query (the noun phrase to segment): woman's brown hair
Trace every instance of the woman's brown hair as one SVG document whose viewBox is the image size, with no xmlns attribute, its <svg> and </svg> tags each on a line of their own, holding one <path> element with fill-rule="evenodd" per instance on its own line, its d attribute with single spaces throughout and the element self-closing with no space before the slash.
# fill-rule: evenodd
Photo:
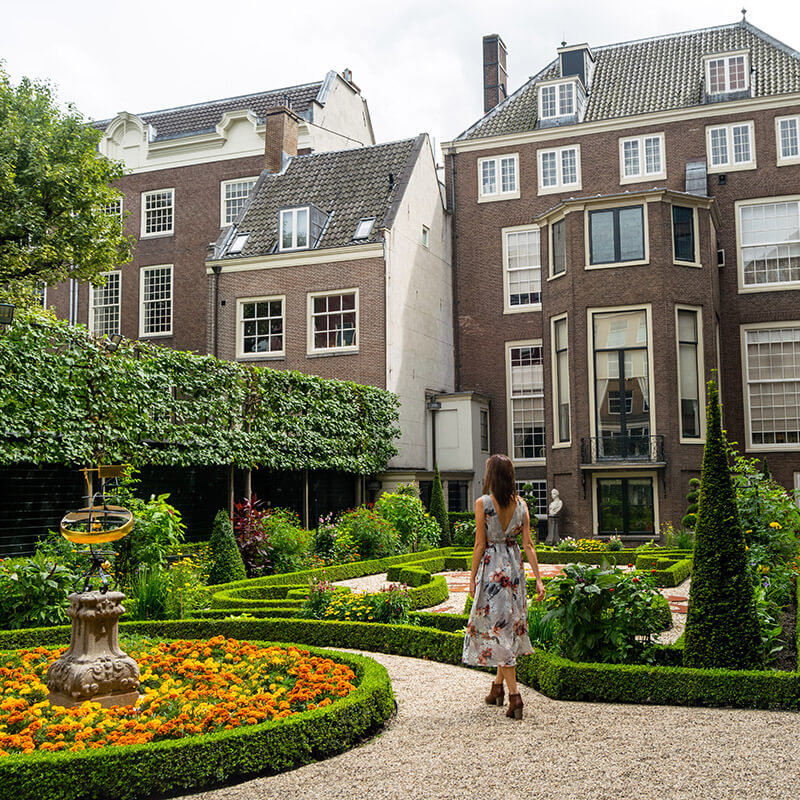
<svg viewBox="0 0 800 800">
<path fill-rule="evenodd" d="M 483 493 L 492 494 L 502 508 L 510 505 L 516 494 L 515 479 L 515 473 L 513 463 L 508 456 L 500 454 L 493 454 L 486 462 L 486 472 L 483 485 Z"/>
</svg>

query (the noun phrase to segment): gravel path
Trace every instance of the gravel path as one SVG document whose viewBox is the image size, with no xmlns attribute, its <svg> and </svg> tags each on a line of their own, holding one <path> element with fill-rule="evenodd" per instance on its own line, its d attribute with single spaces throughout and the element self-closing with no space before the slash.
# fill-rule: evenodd
<svg viewBox="0 0 800 800">
<path fill-rule="evenodd" d="M 526 687 L 520 687 L 525 705 L 525 719 L 521 722 L 506 719 L 502 710 L 482 703 L 490 680 L 486 674 L 454 666 L 397 656 L 367 653 L 388 668 L 400 710 L 380 735 L 348 753 L 286 773 L 192 796 L 193 800 L 270 800 L 291 797 L 307 800 L 396 800 L 410 798 L 504 800 L 543 798 L 550 800 L 730 800 L 782 800 L 800 795 L 800 713 L 579 703 L 553 701 Z"/>
</svg>

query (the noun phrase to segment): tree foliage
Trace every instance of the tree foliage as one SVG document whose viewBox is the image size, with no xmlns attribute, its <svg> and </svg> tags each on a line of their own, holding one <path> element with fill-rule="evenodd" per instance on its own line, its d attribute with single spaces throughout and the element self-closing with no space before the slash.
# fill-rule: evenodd
<svg viewBox="0 0 800 800">
<path fill-rule="evenodd" d="M 731 478 L 727 447 L 721 424 L 717 384 L 712 380 L 708 385 L 706 440 L 703 457 L 698 511 L 695 529 L 695 550 L 685 635 L 684 666 L 702 668 L 755 669 L 763 667 L 763 654 L 760 630 L 754 599 L 753 586 L 748 567 L 745 541 L 739 518 L 735 493 Z"/>
<path fill-rule="evenodd" d="M 65 112 L 57 106 L 50 85 L 23 79 L 14 87 L 6 73 L 0 66 L 0 283 L 13 298 L 42 283 L 53 284 L 65 279 L 92 280 L 102 272 L 130 261 L 130 242 L 124 235 L 118 215 L 107 214 L 104 209 L 121 195 L 109 184 L 123 174 L 121 165 L 100 156 L 96 147 L 102 132 L 90 126 L 71 105 Z"/>
<path fill-rule="evenodd" d="M 245 566 L 234 536 L 231 521 L 226 511 L 220 510 L 217 514 L 213 524 L 210 540 L 210 545 L 212 562 L 208 581 L 210 585 L 222 584 L 247 578 Z"/>
<path fill-rule="evenodd" d="M 440 546 L 446 546 L 450 544 L 450 530 L 449 519 L 445 502 L 442 484 L 440 474 L 438 469 L 438 465 L 434 465 L 434 474 L 432 486 L 430 506 L 429 510 L 431 515 L 437 522 L 441 530 L 441 535 Z"/>
<path fill-rule="evenodd" d="M 0 465 L 23 462 L 76 464 L 119 463 L 169 465 L 234 465 L 244 468 L 262 466 L 276 470 L 327 469 L 366 475 L 382 470 L 396 451 L 398 397 L 387 391 L 342 380 L 324 379 L 295 372 L 252 367 L 126 339 L 115 353 L 108 353 L 102 342 L 81 327 L 73 327 L 38 310 L 22 311 L 0 339 Z"/>
</svg>

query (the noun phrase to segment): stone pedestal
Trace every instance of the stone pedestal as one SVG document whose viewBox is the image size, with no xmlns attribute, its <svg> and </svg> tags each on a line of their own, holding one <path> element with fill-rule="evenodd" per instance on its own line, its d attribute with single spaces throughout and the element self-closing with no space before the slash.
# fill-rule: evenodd
<svg viewBox="0 0 800 800">
<path fill-rule="evenodd" d="M 120 649 L 118 641 L 118 621 L 124 610 L 122 604 L 124 593 L 111 591 L 106 593 L 94 591 L 70 594 L 68 614 L 72 620 L 70 646 L 61 658 L 49 666 L 46 676 L 46 684 L 49 690 L 48 698 L 51 704 L 69 707 L 88 701 L 97 702 L 106 707 L 117 705 L 132 705 L 138 700 L 139 670 L 135 661 Z"/>
</svg>

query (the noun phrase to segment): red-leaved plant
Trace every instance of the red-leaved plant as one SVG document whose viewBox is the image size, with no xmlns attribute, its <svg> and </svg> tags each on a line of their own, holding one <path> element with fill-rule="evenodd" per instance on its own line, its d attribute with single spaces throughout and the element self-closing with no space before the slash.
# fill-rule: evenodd
<svg viewBox="0 0 800 800">
<path fill-rule="evenodd" d="M 270 513 L 254 493 L 250 498 L 245 498 L 240 502 L 234 504 L 234 513 L 232 522 L 237 542 L 244 562 L 248 577 L 256 577 L 267 574 L 270 570 L 272 545 L 264 523 Z"/>
</svg>

